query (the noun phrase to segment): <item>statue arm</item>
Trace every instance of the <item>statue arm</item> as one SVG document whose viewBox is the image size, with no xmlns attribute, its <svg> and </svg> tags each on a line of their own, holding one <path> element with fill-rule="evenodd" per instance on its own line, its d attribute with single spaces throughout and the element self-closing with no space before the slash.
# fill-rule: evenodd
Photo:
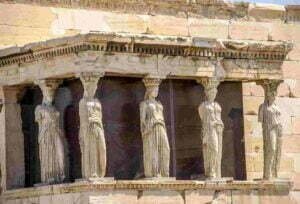
<svg viewBox="0 0 300 204">
<path fill-rule="evenodd" d="M 222 110 L 220 105 L 217 103 L 216 102 L 217 113 L 217 117 L 216 115 L 217 120 L 216 123 L 217 121 L 217 126 L 220 128 L 224 128 L 224 125 L 222 120 L 222 116 L 221 113 L 222 115 Z"/>
<path fill-rule="evenodd" d="M 39 107 L 37 107 L 35 111 L 35 122 L 39 122 L 38 123 L 42 120 L 42 117 Z"/>
<path fill-rule="evenodd" d="M 198 110 L 199 116 L 202 121 L 203 117 L 203 104 L 201 104 L 198 108 Z"/>
</svg>

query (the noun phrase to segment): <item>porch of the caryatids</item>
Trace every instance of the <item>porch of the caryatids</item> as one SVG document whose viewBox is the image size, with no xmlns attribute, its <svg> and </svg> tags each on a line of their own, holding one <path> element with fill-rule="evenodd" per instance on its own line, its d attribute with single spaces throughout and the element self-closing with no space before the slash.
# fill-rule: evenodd
<svg viewBox="0 0 300 204">
<path fill-rule="evenodd" d="M 263 179 L 270 180 L 278 178 L 278 174 L 280 163 L 281 152 L 282 138 L 282 128 L 281 113 L 278 105 L 276 101 L 277 91 L 278 86 L 283 81 L 277 80 L 266 80 L 257 83 L 263 87 L 265 95 L 264 103 L 260 105 L 259 110 L 258 117 L 258 121 L 262 123 L 263 135 L 264 164 Z"/>
<path fill-rule="evenodd" d="M 82 178 L 85 180 L 103 180 L 105 176 L 106 172 L 107 158 L 106 144 L 103 125 L 102 120 L 102 107 L 100 102 L 95 96 L 99 79 L 105 75 L 101 72 L 81 72 L 79 76 L 83 86 L 84 90 L 83 98 L 80 100 L 79 107 L 80 125 L 79 138 L 81 151 L 82 169 Z"/>
<path fill-rule="evenodd" d="M 140 124 L 141 132 L 143 143 L 143 152 L 144 174 L 146 179 L 169 179 L 170 153 L 170 148 L 167 133 L 164 117 L 163 110 L 163 106 L 160 101 L 156 99 L 158 95 L 159 87 L 161 80 L 160 78 L 153 78 L 147 77 L 143 79 L 146 90 L 144 100 L 140 104 Z"/>
<path fill-rule="evenodd" d="M 205 179 L 210 180 L 217 180 L 221 178 L 222 145 L 223 137 L 223 133 L 224 125 L 221 118 L 221 107 L 215 100 L 217 93 L 217 88 L 220 83 L 220 80 L 216 78 L 202 78 L 196 81 L 203 85 L 205 94 L 205 101 L 199 106 L 198 110 L 199 114 L 202 124 L 202 148 L 203 154 L 205 175 Z"/>
<path fill-rule="evenodd" d="M 43 96 L 43 100 L 41 105 L 37 106 L 35 113 L 35 120 L 38 124 L 39 130 L 38 136 L 39 152 L 41 172 L 41 180 L 42 184 L 48 184 L 59 183 L 64 182 L 67 163 L 66 154 L 67 156 L 66 147 L 66 141 L 63 132 L 60 127 L 59 122 L 59 113 L 57 109 L 52 105 L 54 98 L 55 92 L 58 86 L 59 86 L 60 80 L 46 79 L 44 80 L 39 80 L 35 82 L 40 88 L 42 92 Z"/>
</svg>

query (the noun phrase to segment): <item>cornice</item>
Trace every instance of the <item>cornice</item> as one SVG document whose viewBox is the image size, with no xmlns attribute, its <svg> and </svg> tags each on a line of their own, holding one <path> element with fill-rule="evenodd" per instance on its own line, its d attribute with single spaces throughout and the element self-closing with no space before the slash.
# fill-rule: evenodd
<svg viewBox="0 0 300 204">
<path fill-rule="evenodd" d="M 87 34 L 61 38 L 40 42 L 28 44 L 22 47 L 12 47 L 0 50 L 0 68 L 14 64 L 31 63 L 37 61 L 50 59 L 61 56 L 76 54 L 87 51 L 97 51 L 104 52 L 108 54 L 119 53 L 128 53 L 144 55 L 184 56 L 201 57 L 212 59 L 222 58 L 225 59 L 247 59 L 258 60 L 283 61 L 288 53 L 293 47 L 291 43 L 285 42 L 263 41 L 240 41 L 216 39 L 207 39 L 192 37 L 160 36 L 143 34 L 145 35 L 118 34 L 114 33 L 99 33 L 95 34 Z"/>
</svg>

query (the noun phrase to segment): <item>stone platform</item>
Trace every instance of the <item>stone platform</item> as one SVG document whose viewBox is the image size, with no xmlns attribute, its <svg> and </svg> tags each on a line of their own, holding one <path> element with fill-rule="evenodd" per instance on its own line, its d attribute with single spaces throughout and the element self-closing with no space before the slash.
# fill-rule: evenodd
<svg viewBox="0 0 300 204">
<path fill-rule="evenodd" d="M 140 180 L 120 180 L 116 181 L 109 181 L 100 184 L 86 183 L 81 183 L 63 184 L 37 187 L 6 191 L 2 195 L 2 203 L 13 204 L 25 203 L 46 204 L 75 204 L 107 204 L 105 203 L 113 204 L 150 204 L 154 203 L 173 204 L 193 204 L 210 203 L 215 201 L 219 203 L 274 203 L 295 203 L 289 194 L 292 184 L 291 182 L 278 182 L 256 181 L 232 181 L 225 183 L 216 183 L 201 181 L 194 181 L 176 180 L 172 181 Z"/>
</svg>

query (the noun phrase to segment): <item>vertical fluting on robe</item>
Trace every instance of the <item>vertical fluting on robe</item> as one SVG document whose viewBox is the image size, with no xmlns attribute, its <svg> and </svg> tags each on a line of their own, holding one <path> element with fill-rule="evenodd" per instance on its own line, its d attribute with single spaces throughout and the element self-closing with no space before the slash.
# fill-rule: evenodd
<svg viewBox="0 0 300 204">
<path fill-rule="evenodd" d="M 219 104 L 215 100 L 217 93 L 217 88 L 219 84 L 219 80 L 214 78 L 205 78 L 197 81 L 204 86 L 204 89 L 206 98 L 204 102 L 199 106 L 198 110 L 199 114 L 202 124 L 202 146 L 204 163 L 205 175 L 206 178 L 209 179 L 221 178 L 221 169 L 222 151 L 222 147 L 223 133 L 224 125 L 221 118 L 221 108 Z"/>
<path fill-rule="evenodd" d="M 104 178 L 106 171 L 106 145 L 102 120 L 102 107 L 100 102 L 95 96 L 96 91 L 99 78 L 103 76 L 103 73 L 95 72 L 84 72 L 80 74 L 80 79 L 83 85 L 84 89 L 84 93 L 83 97 L 80 101 L 79 105 L 80 127 L 79 137 L 82 161 L 82 175 L 83 179 L 96 178 Z"/>
<path fill-rule="evenodd" d="M 62 182 L 65 178 L 65 168 L 66 158 L 65 145 L 66 145 L 64 136 L 59 124 L 59 113 L 56 109 L 52 104 L 54 97 L 55 91 L 59 85 L 59 81 L 55 80 L 39 80 L 35 82 L 41 88 L 43 96 L 43 101 L 41 105 L 37 106 L 35 113 L 35 120 L 38 124 L 39 129 L 38 138 L 39 149 L 39 153 L 41 172 L 41 182 L 49 184 L 54 183 L 58 183 Z"/>
<path fill-rule="evenodd" d="M 277 80 L 271 81 L 272 80 L 268 80 L 258 83 L 264 88 L 265 96 L 264 103 L 260 105 L 259 110 L 258 117 L 258 121 L 262 123 L 263 135 L 264 162 L 264 169 L 263 178 L 267 180 L 273 179 L 278 177 L 278 172 L 280 164 L 281 151 L 282 139 L 282 130 L 281 113 L 276 101 L 277 92 L 277 88 L 281 82 Z"/>
<path fill-rule="evenodd" d="M 143 151 L 144 173 L 146 178 L 169 177 L 170 153 L 170 148 L 166 128 L 163 112 L 163 107 L 161 103 L 155 99 L 158 95 L 159 85 L 162 79 L 154 78 L 144 78 L 143 81 L 146 88 L 145 98 L 140 104 L 140 124 L 141 132 L 143 143 Z"/>
</svg>

